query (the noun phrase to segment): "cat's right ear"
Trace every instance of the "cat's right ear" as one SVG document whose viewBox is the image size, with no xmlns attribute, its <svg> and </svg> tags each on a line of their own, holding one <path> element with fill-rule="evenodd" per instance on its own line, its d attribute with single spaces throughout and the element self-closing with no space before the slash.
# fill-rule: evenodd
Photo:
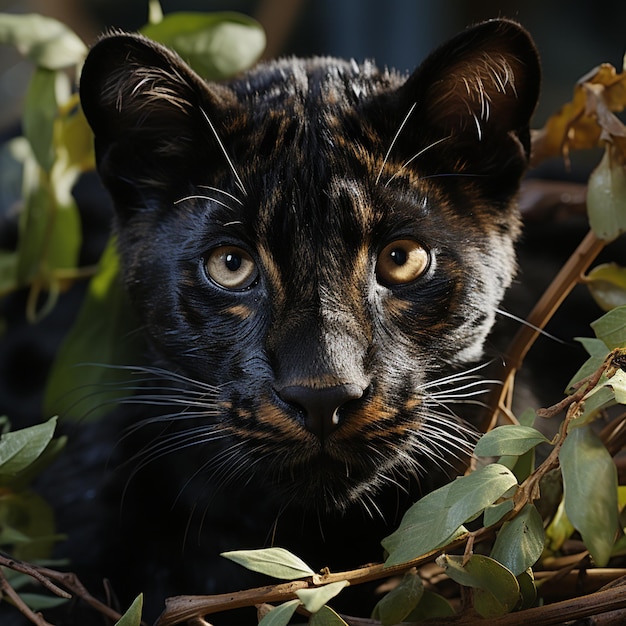
<svg viewBox="0 0 626 626">
<path fill-rule="evenodd" d="M 214 151 L 214 138 L 209 130 L 208 119 L 219 117 L 221 111 L 236 106 L 233 96 L 227 89 L 216 86 L 209 87 L 183 60 L 170 50 L 140 35 L 119 33 L 105 36 L 92 48 L 84 64 L 80 82 L 81 105 L 95 136 L 96 159 L 100 175 L 113 197 L 118 209 L 144 201 L 153 194 L 163 198 L 177 194 L 176 182 L 193 176 L 193 169 Z"/>
</svg>

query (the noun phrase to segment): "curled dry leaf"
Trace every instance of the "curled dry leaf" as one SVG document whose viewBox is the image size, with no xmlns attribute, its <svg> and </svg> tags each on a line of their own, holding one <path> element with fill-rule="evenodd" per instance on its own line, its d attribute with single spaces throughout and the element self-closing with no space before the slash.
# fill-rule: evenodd
<svg viewBox="0 0 626 626">
<path fill-rule="evenodd" d="M 575 86 L 572 100 L 561 108 L 557 113 L 550 117 L 543 128 L 533 133 L 532 142 L 532 161 L 533 166 L 550 157 L 561 156 L 567 160 L 572 150 L 589 149 L 597 146 L 604 141 L 612 141 L 626 157 L 626 127 L 615 114 L 622 111 L 626 106 L 626 72 L 618 73 L 611 64 L 602 64 L 581 78 Z"/>
</svg>

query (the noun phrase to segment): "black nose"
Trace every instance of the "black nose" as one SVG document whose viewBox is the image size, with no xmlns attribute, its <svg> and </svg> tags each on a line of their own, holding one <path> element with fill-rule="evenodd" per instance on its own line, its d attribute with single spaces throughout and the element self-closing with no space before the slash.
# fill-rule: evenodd
<svg viewBox="0 0 626 626">
<path fill-rule="evenodd" d="M 287 386 L 283 388 L 278 392 L 281 399 L 301 409 L 305 415 L 305 427 L 322 441 L 340 424 L 339 409 L 351 400 L 357 400 L 363 396 L 364 391 L 358 384 L 344 384 L 334 386 L 317 388 L 299 385 Z"/>
</svg>

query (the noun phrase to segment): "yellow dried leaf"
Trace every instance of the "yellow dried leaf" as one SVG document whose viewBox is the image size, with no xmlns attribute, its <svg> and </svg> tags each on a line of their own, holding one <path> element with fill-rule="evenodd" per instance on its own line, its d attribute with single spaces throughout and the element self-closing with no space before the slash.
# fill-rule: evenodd
<svg viewBox="0 0 626 626">
<path fill-rule="evenodd" d="M 581 78 L 575 86 L 572 101 L 566 104 L 554 115 L 550 117 L 543 128 L 533 133 L 532 142 L 532 160 L 533 166 L 549 157 L 561 156 L 567 159 L 572 150 L 588 149 L 596 147 L 603 141 L 611 141 L 626 157 L 626 126 L 613 114 L 626 108 L 626 72 L 619 73 L 609 64 L 603 64 Z"/>
</svg>

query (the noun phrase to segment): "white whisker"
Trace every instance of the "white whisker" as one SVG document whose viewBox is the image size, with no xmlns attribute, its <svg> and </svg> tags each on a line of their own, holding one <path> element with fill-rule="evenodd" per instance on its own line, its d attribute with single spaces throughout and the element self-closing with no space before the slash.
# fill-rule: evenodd
<svg viewBox="0 0 626 626">
<path fill-rule="evenodd" d="M 385 156 L 379 172 L 375 182 L 378 184 L 393 149 L 403 129 L 408 121 L 414 110 L 418 102 L 415 102 L 410 108 L 408 112 L 394 136 L 389 148 Z"/>
<path fill-rule="evenodd" d="M 385 186 L 386 187 L 407 167 L 415 160 L 421 156 L 426 152 L 437 145 L 451 138 L 451 136 L 448 136 L 433 142 L 421 150 L 412 157 L 402 164 L 400 168 L 392 175 L 386 183 Z"/>
<path fill-rule="evenodd" d="M 199 108 L 208 124 L 231 170 L 235 178 L 237 186 L 246 197 L 248 194 L 238 173 L 221 139 L 209 117 L 203 108 Z"/>
<path fill-rule="evenodd" d="M 243 202 L 238 198 L 232 194 L 229 193 L 224 190 L 214 187 L 207 185 L 198 185 L 199 188 L 206 189 L 220 193 L 228 197 L 243 207 Z"/>
</svg>

